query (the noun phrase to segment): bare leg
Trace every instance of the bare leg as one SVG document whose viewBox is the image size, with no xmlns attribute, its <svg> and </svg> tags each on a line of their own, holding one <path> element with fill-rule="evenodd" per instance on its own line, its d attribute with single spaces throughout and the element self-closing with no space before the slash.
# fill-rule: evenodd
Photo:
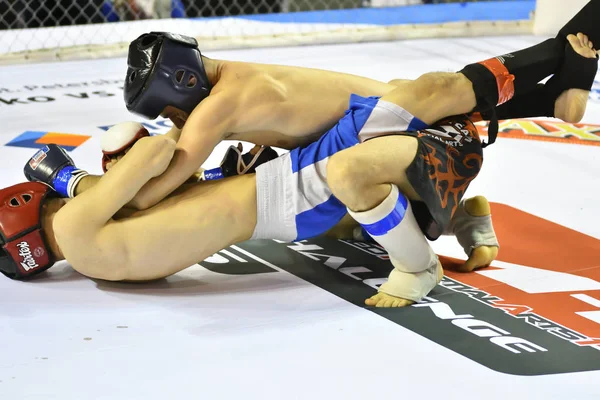
<svg viewBox="0 0 600 400">
<path fill-rule="evenodd" d="M 425 123 L 429 125 L 447 116 L 469 113 L 475 108 L 477 104 L 472 82 L 461 73 L 447 73 L 435 72 L 425 74 L 414 80 L 394 80 L 390 82 L 398 87 L 385 95 L 380 100 L 397 104 Z"/>
<path fill-rule="evenodd" d="M 397 198 L 400 202 L 400 197 L 419 201 L 419 197 L 408 180 L 405 171 L 412 162 L 417 152 L 417 138 L 406 136 L 388 136 L 369 141 L 337 153 L 329 160 L 327 168 L 327 178 L 329 186 L 336 197 L 347 206 L 352 216 L 364 224 L 369 224 L 368 218 L 378 222 L 380 210 L 387 216 L 389 205 L 393 208 Z M 379 293 L 366 301 L 366 304 L 381 307 L 400 307 L 408 305 L 425 295 L 443 278 L 443 270 L 412 215 L 409 207 L 399 223 L 380 235 L 374 237 L 388 252 L 394 268 L 387 283 L 381 286 Z"/>
<path fill-rule="evenodd" d="M 592 0 L 573 18 L 561 30 L 557 37 L 522 50 L 516 51 L 467 66 L 459 73 L 434 73 L 426 74 L 413 81 L 394 80 L 389 83 L 399 87 L 382 98 L 401 106 L 418 118 L 429 124 L 448 116 L 471 112 L 477 105 L 477 111 L 481 111 L 489 107 L 504 104 L 515 96 L 525 95 L 536 87 L 537 83 L 549 76 L 560 72 L 560 64 L 565 55 L 565 46 L 567 40 L 579 55 L 588 58 L 596 58 L 592 41 L 600 41 L 600 31 L 596 20 L 597 13 L 600 8 L 600 1 Z M 558 104 L 556 116 L 566 121 L 575 121 L 580 113 L 563 109 L 563 104 Z M 574 104 L 575 92 L 571 92 L 568 99 L 563 99 L 560 103 Z M 576 75 L 581 72 L 576 69 L 565 75 Z M 583 99 L 583 93 L 579 92 L 575 95 Z"/>
<path fill-rule="evenodd" d="M 430 124 L 448 116 L 469 113 L 473 111 L 486 111 L 510 101 L 514 96 L 525 95 L 536 88 L 537 83 L 558 71 L 565 52 L 565 47 L 563 39 L 549 39 L 541 43 L 531 47 L 469 65 L 457 73 L 427 73 L 413 81 L 395 80 L 391 81 L 397 88 L 383 96 L 382 100 L 397 104 L 425 123 Z"/>
<path fill-rule="evenodd" d="M 327 181 L 335 196 L 353 211 L 362 211 L 370 209 L 381 203 L 390 192 L 389 184 L 395 184 L 403 194 L 412 200 L 421 200 L 408 180 L 405 171 L 412 162 L 417 152 L 418 142 L 416 138 L 408 136 L 387 136 L 368 141 L 335 154 L 329 161 L 327 171 Z"/>
<path fill-rule="evenodd" d="M 467 253 L 468 258 L 463 265 L 458 268 L 462 272 L 469 272 L 489 266 L 496 258 L 499 250 L 499 246 L 487 245 L 479 245 L 475 243 L 471 243 L 474 247 L 471 251 Z M 346 215 L 338 224 L 327 233 L 327 236 L 336 239 L 357 239 L 355 232 L 360 226 L 350 215 Z M 485 217 L 491 214 L 491 208 L 487 199 L 483 196 L 474 196 L 460 203 L 459 207 L 464 207 L 467 214 L 473 217 Z M 465 229 L 460 225 L 470 222 L 465 220 L 455 221 L 453 219 L 452 224 L 455 224 L 458 229 Z M 493 230 L 491 226 L 488 229 Z"/>
</svg>

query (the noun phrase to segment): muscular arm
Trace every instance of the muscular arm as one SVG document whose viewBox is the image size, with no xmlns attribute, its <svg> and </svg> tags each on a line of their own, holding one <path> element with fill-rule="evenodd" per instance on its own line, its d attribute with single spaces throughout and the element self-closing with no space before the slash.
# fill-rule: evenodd
<svg viewBox="0 0 600 400">
<path fill-rule="evenodd" d="M 113 280 L 120 279 L 120 268 L 105 269 L 105 265 L 127 265 L 127 252 L 123 244 L 122 232 L 111 229 L 109 220 L 126 204 L 130 201 L 148 180 L 161 174 L 167 167 L 174 153 L 175 145 L 173 140 L 164 136 L 157 136 L 142 139 L 136 143 L 125 157 L 93 186 L 64 206 L 55 217 L 53 226 L 57 241 L 65 256 L 75 268 L 90 277 Z"/>
<path fill-rule="evenodd" d="M 99 182 L 103 175 L 88 175 L 83 178 L 77 185 L 75 189 L 75 195 L 78 196 L 85 192 L 93 187 Z M 174 126 L 164 135 L 170 138 L 177 142 L 178 142 L 181 135 L 182 130 Z"/>
<path fill-rule="evenodd" d="M 178 142 L 181 136 L 182 130 L 183 129 L 180 129 L 175 126 L 174 126 L 164 135 L 172 139 L 176 142 Z"/>
<path fill-rule="evenodd" d="M 170 194 L 198 170 L 211 153 L 216 145 L 222 140 L 232 124 L 236 114 L 237 102 L 233 92 L 229 91 L 224 91 L 208 97 L 190 115 L 182 131 L 176 147 L 174 156 L 165 172 L 161 175 L 149 181 L 136 195 L 132 200 L 131 206 L 138 209 L 146 209 L 153 206 Z"/>
</svg>

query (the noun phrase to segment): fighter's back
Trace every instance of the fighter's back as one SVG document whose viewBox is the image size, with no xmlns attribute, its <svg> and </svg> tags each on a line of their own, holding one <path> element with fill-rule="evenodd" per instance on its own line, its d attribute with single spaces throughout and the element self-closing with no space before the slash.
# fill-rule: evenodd
<svg viewBox="0 0 600 400">
<path fill-rule="evenodd" d="M 364 97 L 381 96 L 393 89 L 393 85 L 367 78 L 330 71 L 290 66 L 220 61 L 220 75 L 211 95 L 216 95 L 221 92 L 235 93 L 246 106 L 239 115 L 237 124 L 231 131 L 230 139 L 249 141 L 255 143 L 290 148 L 310 142 L 333 126 L 344 114 L 348 107 L 351 94 L 357 94 Z"/>
</svg>

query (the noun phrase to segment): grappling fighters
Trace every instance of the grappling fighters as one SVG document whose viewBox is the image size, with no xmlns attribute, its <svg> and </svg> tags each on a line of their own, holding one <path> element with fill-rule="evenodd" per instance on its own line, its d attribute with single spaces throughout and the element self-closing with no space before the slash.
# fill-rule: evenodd
<svg viewBox="0 0 600 400">
<path fill-rule="evenodd" d="M 443 216 L 453 215 L 447 204 L 444 209 L 442 202 L 454 196 L 455 233 L 468 245 L 493 247 L 495 238 L 478 236 L 477 229 L 463 229 L 473 222 L 466 206 L 457 204 L 461 193 L 476 174 L 467 174 L 456 193 L 423 194 L 435 191 L 413 188 L 413 182 L 426 181 L 440 157 L 459 161 L 465 169 L 479 170 L 481 146 L 475 129 L 466 116 L 455 117 L 410 135 L 384 135 L 399 132 L 407 126 L 406 116 L 397 105 L 380 99 L 355 96 L 347 113 L 329 132 L 310 145 L 296 149 L 258 167 L 255 175 L 242 175 L 222 180 L 183 186 L 166 199 L 150 209 L 139 211 L 123 208 L 147 182 L 165 171 L 175 151 L 175 141 L 168 137 L 146 137 L 138 140 L 128 153 L 96 183 L 70 201 L 55 197 L 59 194 L 66 197 L 85 181 L 94 179 L 79 172 L 60 148 L 53 146 L 36 154 L 25 167 L 29 179 L 45 182 L 56 190 L 35 181 L 1 190 L 2 218 L 1 225 L 7 253 L 1 264 L 2 272 L 13 278 L 25 278 L 49 268 L 56 260 L 66 257 L 77 271 L 91 277 L 112 280 L 150 280 L 170 275 L 234 243 L 252 238 L 301 239 L 325 233 L 347 212 L 346 201 L 350 211 L 368 233 L 388 250 L 395 266 L 390 279 L 367 304 L 398 307 L 425 296 L 440 278 L 441 269 L 425 238 L 417 218 L 421 215 L 429 216 L 429 210 L 443 209 Z M 430 157 L 419 166 L 415 156 L 420 142 L 441 155 Z M 594 52 L 579 41 L 573 41 L 577 51 L 593 56 Z M 411 212 L 411 201 L 424 203 L 423 214 Z M 348 160 L 357 161 L 354 173 Z M 418 166 L 411 172 L 410 165 L 414 163 Z M 361 173 L 371 179 L 360 179 Z"/>
<path fill-rule="evenodd" d="M 75 198 L 54 216 L 52 207 L 45 213 L 54 219 L 47 248 L 59 257 L 63 252 L 75 268 L 88 276 L 117 279 L 145 280 L 169 275 L 233 243 L 253 237 L 298 240 L 323 233 L 336 224 L 348 210 L 370 235 L 389 251 L 395 269 L 372 303 L 385 306 L 402 305 L 425 296 L 441 277 L 441 269 L 423 234 L 435 240 L 450 224 L 450 217 L 456 214 L 464 191 L 481 167 L 481 144 L 474 128 L 466 116 L 453 118 L 429 128 L 398 104 L 405 101 L 406 95 L 398 94 L 387 98 L 351 96 L 349 110 L 336 126 L 314 143 L 291 152 L 258 168 L 256 176 L 241 176 L 218 182 L 198 184 L 188 189 L 182 188 L 152 209 L 136 212 L 134 216 L 112 219 L 150 179 L 160 175 L 167 169 L 177 145 L 168 138 L 144 138 L 137 142 L 126 156 L 94 186 Z M 50 149 L 35 155 L 26 171 L 30 179 L 43 181 L 64 195 L 72 193 L 78 182 L 88 177 Z M 352 188 L 343 182 L 354 176 L 346 160 L 375 157 L 380 163 L 359 173 L 388 170 L 394 172 L 374 179 L 375 194 L 366 200 L 352 199 Z M 15 208 L 40 206 L 46 193 L 39 187 L 2 193 Z M 437 167 L 444 162 L 448 165 L 462 163 L 465 172 L 455 171 L 452 182 L 461 181 L 457 190 L 438 191 L 441 176 Z M 594 55 L 586 59 L 584 39 L 571 36 L 569 40 L 582 59 L 566 57 L 554 78 L 561 79 L 561 68 L 568 69 L 573 62 L 597 61 L 594 50 L 586 48 Z M 13 228 L 15 235 L 36 233 L 41 238 L 39 229 L 21 230 Z M 411 202 L 423 202 L 422 212 L 411 210 Z M 23 275 L 16 258 L 12 257 L 14 273 Z M 429 187 L 420 188 L 415 182 L 431 178 Z M 29 254 L 43 254 L 48 254 L 40 244 Z M 563 86 L 551 104 L 566 90 L 577 86 Z M 39 213 L 28 222 L 36 222 L 28 228 L 37 228 Z M 159 239 L 163 243 L 160 256 L 156 251 Z M 107 272 L 106 265 L 122 265 Z M 42 271 L 51 260 L 46 258 L 46 264 L 33 272 Z M 193 207 L 196 218 L 186 217 Z M 144 166 L 145 157 L 151 157 L 150 165 Z M 165 251 L 165 247 L 175 250 L 177 255 Z M 59 208 L 64 204 L 57 200 L 54 207 Z M 90 224 L 80 224 L 80 220 L 89 220 Z M 169 237 L 165 244 L 161 235 Z M 280 201 L 272 202 L 277 195 Z M 413 165 L 415 174 L 409 172 Z"/>
</svg>

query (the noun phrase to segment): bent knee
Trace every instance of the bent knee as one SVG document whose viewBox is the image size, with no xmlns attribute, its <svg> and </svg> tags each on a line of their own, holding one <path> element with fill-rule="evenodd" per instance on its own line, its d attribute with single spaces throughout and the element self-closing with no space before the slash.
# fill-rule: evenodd
<svg viewBox="0 0 600 400">
<path fill-rule="evenodd" d="M 328 161 L 326 171 L 327 177 L 326 177 L 328 185 L 335 196 L 341 196 L 345 193 L 360 191 L 361 186 L 360 181 L 360 163 L 356 162 L 348 152 L 343 151 L 333 155 Z"/>
<path fill-rule="evenodd" d="M 90 278 L 113 282 L 120 282 L 128 279 L 128 267 L 122 263 L 117 263 L 111 262 L 101 266 L 97 265 L 89 265 L 91 264 L 72 266 L 76 271 Z"/>
<path fill-rule="evenodd" d="M 419 77 L 416 81 L 418 85 L 418 90 L 422 92 L 422 94 L 435 95 L 444 95 L 455 94 L 455 92 L 460 90 L 464 86 L 467 90 L 469 81 L 462 74 L 454 73 L 432 72 L 434 73 L 427 73 Z"/>
<path fill-rule="evenodd" d="M 403 79 L 395 79 L 388 81 L 389 86 L 390 85 L 399 86 L 407 82 L 409 82 L 409 80 Z"/>
</svg>

